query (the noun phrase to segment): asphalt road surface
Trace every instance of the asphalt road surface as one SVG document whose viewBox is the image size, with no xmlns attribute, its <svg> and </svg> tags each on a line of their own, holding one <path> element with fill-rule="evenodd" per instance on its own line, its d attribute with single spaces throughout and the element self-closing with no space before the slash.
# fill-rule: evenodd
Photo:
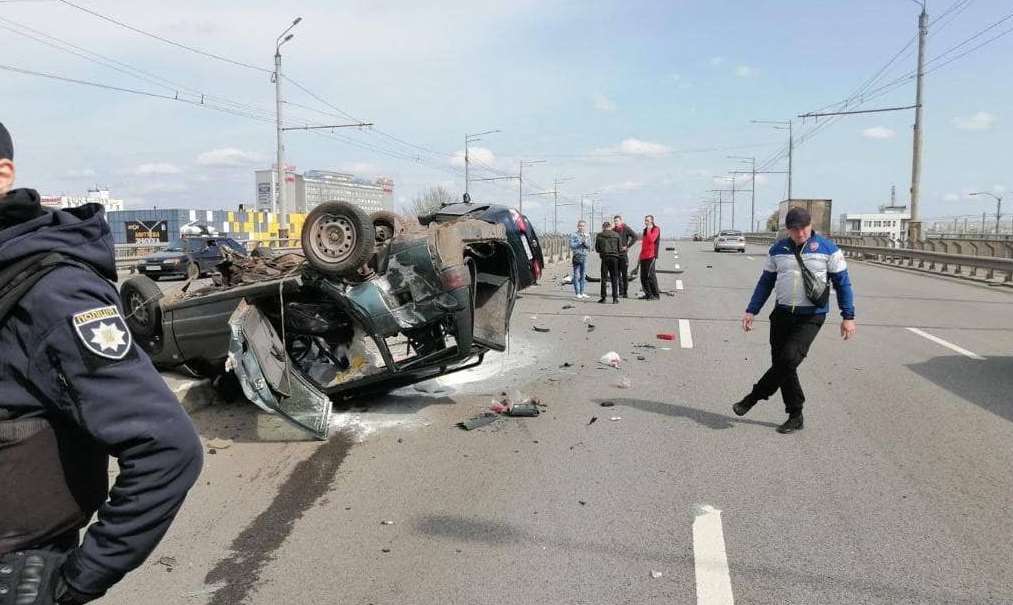
<svg viewBox="0 0 1013 605">
<path fill-rule="evenodd" d="M 841 341 L 836 307 L 801 368 L 807 399 L 804 431 L 783 437 L 773 430 L 786 417 L 777 395 L 739 419 L 729 410 L 766 368 L 769 302 L 752 333 L 744 334 L 738 322 L 762 266 L 765 250 L 751 246 L 746 254 L 715 254 L 708 243 L 676 242 L 680 258 L 663 249 L 659 277 L 663 300 L 596 305 L 598 283 L 589 284 L 590 302 L 573 300 L 572 290 L 558 282 L 567 265 L 552 265 L 541 285 L 525 291 L 513 319 L 511 350 L 474 371 L 427 386 L 337 410 L 334 435 L 327 443 L 299 441 L 249 404 L 216 405 L 194 414 L 204 439 L 229 439 L 207 455 L 203 476 L 156 554 L 103 600 L 109 604 L 166 603 L 223 605 L 245 603 L 439 604 L 906 603 L 1013 603 L 1013 475 L 1013 292 L 853 262 L 858 324 L 856 339 Z M 504 418 L 485 428 L 467 432 L 455 424 L 479 413 L 503 390 L 539 397 L 549 408 L 537 418 Z M 610 350 L 624 358 L 618 370 L 597 363 Z"/>
</svg>

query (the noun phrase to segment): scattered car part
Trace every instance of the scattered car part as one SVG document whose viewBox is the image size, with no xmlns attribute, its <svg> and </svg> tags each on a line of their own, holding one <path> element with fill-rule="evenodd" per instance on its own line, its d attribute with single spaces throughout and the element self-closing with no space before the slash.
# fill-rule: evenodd
<svg viewBox="0 0 1013 605">
<path fill-rule="evenodd" d="M 352 275 L 366 263 L 373 252 L 376 238 L 374 226 L 368 215 L 359 207 L 347 202 L 332 201 L 319 204 L 307 216 L 302 229 L 301 243 L 307 262 L 316 270 L 325 276 L 336 277 Z"/>
</svg>

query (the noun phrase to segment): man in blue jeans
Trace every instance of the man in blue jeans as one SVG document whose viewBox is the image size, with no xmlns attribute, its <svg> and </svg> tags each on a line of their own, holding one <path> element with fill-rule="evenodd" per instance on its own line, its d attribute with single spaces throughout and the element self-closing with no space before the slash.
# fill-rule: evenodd
<svg viewBox="0 0 1013 605">
<path fill-rule="evenodd" d="M 587 255 L 590 250 L 590 239 L 587 230 L 587 225 L 585 221 L 581 220 L 577 224 L 577 233 L 571 235 L 570 240 L 570 246 L 572 253 L 572 277 L 574 290 L 577 298 L 582 300 L 590 297 L 584 293 L 586 281 Z"/>
</svg>

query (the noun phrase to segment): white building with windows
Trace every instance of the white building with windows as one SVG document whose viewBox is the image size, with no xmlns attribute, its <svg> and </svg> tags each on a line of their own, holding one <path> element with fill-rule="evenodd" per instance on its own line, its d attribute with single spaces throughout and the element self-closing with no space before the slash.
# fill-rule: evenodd
<svg viewBox="0 0 1013 605">
<path fill-rule="evenodd" d="M 908 228 L 911 216 L 907 206 L 882 205 L 877 213 L 848 213 L 840 215 L 840 228 L 838 234 L 846 236 L 869 236 L 888 237 L 895 241 L 906 241 Z"/>
<path fill-rule="evenodd" d="M 317 170 L 309 170 L 302 174 L 295 173 L 294 167 L 289 166 L 286 172 L 286 195 L 289 212 L 308 212 L 323 202 L 336 200 L 349 202 L 362 207 L 368 214 L 379 210 L 393 210 L 393 180 L 386 177 L 367 179 L 340 172 Z M 256 209 L 262 211 L 276 211 L 276 172 L 272 170 L 256 170 L 255 177 L 257 190 Z"/>
<path fill-rule="evenodd" d="M 124 210 L 124 201 L 110 197 L 110 191 L 104 188 L 96 187 L 88 190 L 87 195 L 83 196 L 70 196 L 66 195 L 52 196 L 41 196 L 41 205 L 53 208 L 72 208 L 81 206 L 90 203 L 99 203 L 104 206 L 106 212 L 120 211 Z"/>
</svg>

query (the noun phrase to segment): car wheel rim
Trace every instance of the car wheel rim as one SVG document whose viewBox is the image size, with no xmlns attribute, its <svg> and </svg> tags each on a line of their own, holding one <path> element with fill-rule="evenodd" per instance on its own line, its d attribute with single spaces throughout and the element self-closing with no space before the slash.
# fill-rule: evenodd
<svg viewBox="0 0 1013 605">
<path fill-rule="evenodd" d="M 333 215 L 325 215 L 312 226 L 311 237 L 311 246 L 315 254 L 326 262 L 333 263 L 338 263 L 350 257 L 356 245 L 357 235 L 355 227 L 346 217 Z"/>
<path fill-rule="evenodd" d="M 142 297 L 139 293 L 133 293 L 130 298 L 131 314 L 139 325 L 147 326 L 149 319 L 148 313 Z"/>
</svg>

